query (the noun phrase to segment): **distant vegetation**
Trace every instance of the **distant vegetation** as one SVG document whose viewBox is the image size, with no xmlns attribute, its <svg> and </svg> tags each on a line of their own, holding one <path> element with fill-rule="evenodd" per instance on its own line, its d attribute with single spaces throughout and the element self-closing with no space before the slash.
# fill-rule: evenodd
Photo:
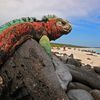
<svg viewBox="0 0 100 100">
<path fill-rule="evenodd" d="M 69 47 L 80 48 L 84 48 L 86 47 L 80 46 L 78 46 L 69 44 L 65 44 L 55 43 L 51 43 L 51 46 L 54 47 L 65 47 L 63 46 Z"/>
</svg>

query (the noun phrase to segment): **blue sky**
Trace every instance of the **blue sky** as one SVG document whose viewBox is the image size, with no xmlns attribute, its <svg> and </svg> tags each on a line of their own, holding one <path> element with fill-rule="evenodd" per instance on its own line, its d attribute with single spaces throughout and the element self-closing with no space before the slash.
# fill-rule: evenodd
<svg viewBox="0 0 100 100">
<path fill-rule="evenodd" d="M 70 34 L 67 35 L 62 37 L 54 42 L 58 43 L 56 42 L 61 43 L 71 44 L 84 46 L 95 47 L 100 47 L 100 21 L 96 22 L 92 20 L 91 22 L 89 19 L 83 18 L 79 18 L 77 19 L 70 19 L 70 21 L 72 24 L 73 29 Z M 93 19 L 95 19 L 94 17 Z"/>
<path fill-rule="evenodd" d="M 54 42 L 62 43 L 78 45 L 87 46 L 91 46 L 100 47 L 100 6 L 99 4 L 100 0 L 0 0 L 0 25 L 4 24 L 6 22 L 10 21 L 10 20 L 22 17 L 34 16 L 38 18 L 41 18 L 43 15 L 54 14 L 58 16 L 68 20 L 71 22 L 73 29 L 71 33 L 65 36 L 63 36 Z"/>
</svg>

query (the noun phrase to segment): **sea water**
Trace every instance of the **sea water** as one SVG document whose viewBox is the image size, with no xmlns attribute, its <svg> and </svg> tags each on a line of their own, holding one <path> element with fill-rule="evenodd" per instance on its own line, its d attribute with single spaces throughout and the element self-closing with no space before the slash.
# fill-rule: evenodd
<svg viewBox="0 0 100 100">
<path fill-rule="evenodd" d="M 96 53 L 100 53 L 100 48 L 92 48 L 91 50 L 95 51 Z"/>
<path fill-rule="evenodd" d="M 96 53 L 100 53 L 100 49 L 98 49 L 97 48 Z"/>
<path fill-rule="evenodd" d="M 87 50 L 93 51 L 97 53 L 100 53 L 100 48 L 88 48 Z"/>
</svg>

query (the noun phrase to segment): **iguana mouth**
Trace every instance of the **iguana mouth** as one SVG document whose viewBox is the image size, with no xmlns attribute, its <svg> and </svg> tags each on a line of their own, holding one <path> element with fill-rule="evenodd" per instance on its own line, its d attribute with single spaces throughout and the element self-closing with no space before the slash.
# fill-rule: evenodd
<svg viewBox="0 0 100 100">
<path fill-rule="evenodd" d="M 63 28 L 64 34 L 65 34 L 69 33 L 72 29 L 72 27 L 70 23 L 68 23 L 64 25 Z"/>
</svg>

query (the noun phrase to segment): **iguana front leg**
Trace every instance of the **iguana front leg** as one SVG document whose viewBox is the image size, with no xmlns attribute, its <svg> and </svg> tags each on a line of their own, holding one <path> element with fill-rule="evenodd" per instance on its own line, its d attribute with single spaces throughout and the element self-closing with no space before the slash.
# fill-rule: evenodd
<svg viewBox="0 0 100 100">
<path fill-rule="evenodd" d="M 47 54 L 51 57 L 51 47 L 49 38 L 45 35 L 43 35 L 40 40 L 39 42 L 42 47 L 43 47 Z"/>
<path fill-rule="evenodd" d="M 54 64 L 54 68 L 55 70 L 55 65 L 53 59 L 51 51 L 51 46 L 49 38 L 45 35 L 43 35 L 40 40 L 39 42 L 40 44 L 44 49 L 51 59 L 53 66 Z"/>
<path fill-rule="evenodd" d="M 45 34 L 44 37 L 43 35 L 39 42 L 42 47 L 43 47 L 46 52 L 51 58 L 52 63 L 54 67 L 55 72 L 57 76 L 59 82 L 63 90 L 66 90 L 66 88 L 68 84 L 68 77 L 65 75 L 69 75 L 70 79 L 71 82 L 72 77 L 68 71 L 68 70 L 65 69 L 63 64 L 63 66 L 61 66 L 60 62 L 57 58 L 56 56 L 52 56 L 51 51 L 51 47 L 49 39 Z M 57 61 L 58 61 L 58 62 L 57 63 Z"/>
</svg>

